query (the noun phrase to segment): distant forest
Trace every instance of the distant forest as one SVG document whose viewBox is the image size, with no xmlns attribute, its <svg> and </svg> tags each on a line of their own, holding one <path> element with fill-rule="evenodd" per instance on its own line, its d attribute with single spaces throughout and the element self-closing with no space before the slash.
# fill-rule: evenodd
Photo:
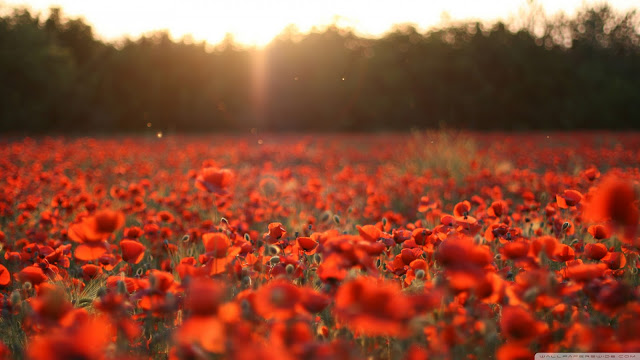
<svg viewBox="0 0 640 360">
<path fill-rule="evenodd" d="M 531 13 L 518 24 L 457 23 L 423 33 L 410 26 L 398 26 L 379 39 L 360 38 L 351 31 L 332 26 L 303 35 L 290 27 L 263 49 L 239 47 L 231 37 L 216 45 L 173 39 L 165 32 L 158 32 L 133 40 L 128 38 L 113 44 L 100 41 L 83 18 L 67 18 L 60 9 L 53 9 L 48 19 L 24 9 L 10 9 L 0 19 L 0 132 L 4 134 L 145 132 L 151 129 L 165 132 L 244 131 L 254 128 L 269 131 L 372 131 L 438 128 L 489 130 L 574 129 L 640 129 L 640 21 L 637 12 L 619 13 L 606 4 L 578 11 L 574 16 L 542 16 Z"/>
</svg>

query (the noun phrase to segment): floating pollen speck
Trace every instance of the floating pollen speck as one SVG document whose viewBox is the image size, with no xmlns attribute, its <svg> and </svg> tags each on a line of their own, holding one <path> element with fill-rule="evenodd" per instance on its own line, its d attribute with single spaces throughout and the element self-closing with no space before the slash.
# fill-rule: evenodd
<svg viewBox="0 0 640 360">
<path fill-rule="evenodd" d="M 158 131 L 156 135 L 157 137 L 158 138 L 162 138 L 163 136 L 163 134 L 160 130 L 159 133 Z"/>
</svg>

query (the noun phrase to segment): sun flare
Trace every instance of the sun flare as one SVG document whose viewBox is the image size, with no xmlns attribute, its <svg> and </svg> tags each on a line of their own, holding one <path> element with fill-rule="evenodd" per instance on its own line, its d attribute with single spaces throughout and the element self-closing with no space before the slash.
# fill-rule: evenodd
<svg viewBox="0 0 640 360">
<path fill-rule="evenodd" d="M 396 2 L 359 0 L 343 1 L 309 1 L 281 0 L 275 1 L 253 0 L 224 1 L 186 0 L 181 2 L 140 0 L 132 1 L 120 0 L 104 1 L 48 0 L 9 0 L 0 3 L 6 7 L 22 4 L 47 15 L 47 9 L 53 6 L 60 6 L 65 14 L 72 17 L 81 16 L 93 25 L 97 34 L 107 40 L 115 40 L 125 36 L 135 37 L 157 30 L 168 30 L 173 38 L 189 37 L 196 41 L 206 41 L 211 44 L 216 44 L 231 34 L 237 43 L 252 46 L 264 46 L 289 25 L 294 25 L 300 32 L 306 32 L 313 28 L 334 24 L 352 28 L 361 35 L 370 36 L 380 35 L 392 28 L 393 24 L 411 23 L 423 30 L 445 21 L 467 19 L 489 20 L 515 18 L 528 2 L 524 0 L 494 0 L 490 2 L 473 2 L 466 0 L 434 0 L 430 1 L 406 0 Z M 539 1 L 548 13 L 554 13 L 560 10 L 570 13 L 583 4 L 585 0 L 568 0 L 546 1 Z M 637 0 L 616 0 L 610 2 L 617 7 L 623 9 L 637 5 Z"/>
</svg>

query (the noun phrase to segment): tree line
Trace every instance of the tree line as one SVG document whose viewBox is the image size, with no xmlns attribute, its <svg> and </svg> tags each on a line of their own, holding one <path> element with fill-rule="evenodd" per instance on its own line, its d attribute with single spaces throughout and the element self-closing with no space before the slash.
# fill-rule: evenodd
<svg viewBox="0 0 640 360">
<path fill-rule="evenodd" d="M 498 22 L 491 25 L 470 22 L 452 24 L 421 33 L 411 26 L 398 26 L 380 38 L 373 39 L 356 36 L 352 31 L 333 26 L 303 34 L 290 26 L 263 49 L 239 47 L 230 36 L 215 46 L 186 39 L 173 40 L 166 31 L 112 43 L 99 40 L 91 26 L 81 18 L 67 18 L 55 7 L 46 18 L 19 7 L 0 17 L 0 130 L 4 133 L 144 132 L 151 128 L 164 131 L 245 131 L 252 128 L 271 131 L 374 131 L 440 127 L 483 130 L 578 129 L 640 129 L 640 20 L 635 11 L 621 13 L 606 4 L 579 10 L 574 16 L 532 17 L 519 26 Z"/>
</svg>

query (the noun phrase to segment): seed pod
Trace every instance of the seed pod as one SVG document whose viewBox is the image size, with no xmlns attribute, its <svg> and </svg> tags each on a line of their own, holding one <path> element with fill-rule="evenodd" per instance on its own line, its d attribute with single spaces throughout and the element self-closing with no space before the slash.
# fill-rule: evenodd
<svg viewBox="0 0 640 360">
<path fill-rule="evenodd" d="M 22 298 L 19 290 L 15 290 L 11 293 L 10 300 L 11 304 L 14 306 L 18 305 L 22 300 Z"/>
<path fill-rule="evenodd" d="M 277 246 L 271 245 L 267 247 L 267 254 L 273 256 L 277 255 L 280 251 L 280 250 Z"/>
<path fill-rule="evenodd" d="M 289 274 L 293 274 L 293 273 L 295 270 L 295 268 L 293 264 L 287 264 L 285 268 L 285 269 L 288 275 Z"/>
</svg>

